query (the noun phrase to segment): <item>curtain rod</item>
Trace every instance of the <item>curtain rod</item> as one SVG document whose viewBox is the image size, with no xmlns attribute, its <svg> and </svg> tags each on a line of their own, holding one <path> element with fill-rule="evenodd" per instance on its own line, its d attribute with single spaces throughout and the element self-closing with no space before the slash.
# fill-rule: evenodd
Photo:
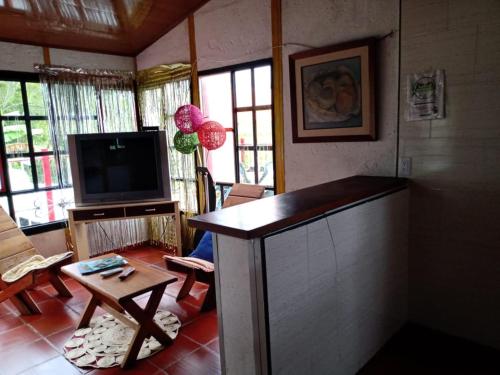
<svg viewBox="0 0 500 375">
<path fill-rule="evenodd" d="M 52 76 L 56 76 L 60 74 L 70 74 L 86 76 L 103 77 L 109 78 L 126 79 L 134 79 L 134 73 L 130 71 L 115 70 L 107 69 L 88 69 L 77 67 L 72 67 L 57 65 L 35 64 L 34 67 L 35 71 L 40 73 L 44 73 Z"/>
</svg>

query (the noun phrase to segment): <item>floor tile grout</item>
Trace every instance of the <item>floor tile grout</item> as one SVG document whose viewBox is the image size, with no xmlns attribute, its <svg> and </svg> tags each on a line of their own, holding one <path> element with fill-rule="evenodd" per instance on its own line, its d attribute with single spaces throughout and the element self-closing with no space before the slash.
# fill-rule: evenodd
<svg viewBox="0 0 500 375">
<path fill-rule="evenodd" d="M 188 353 L 184 356 L 168 364 L 169 365 L 162 370 L 166 370 L 165 371 L 172 367 L 183 360 L 184 360 L 193 354 L 201 349 L 203 347 L 200 345 L 195 349 L 194 349 Z M 186 337 L 185 335 L 184 337 Z M 192 339 L 191 341 L 193 341 Z"/>
</svg>

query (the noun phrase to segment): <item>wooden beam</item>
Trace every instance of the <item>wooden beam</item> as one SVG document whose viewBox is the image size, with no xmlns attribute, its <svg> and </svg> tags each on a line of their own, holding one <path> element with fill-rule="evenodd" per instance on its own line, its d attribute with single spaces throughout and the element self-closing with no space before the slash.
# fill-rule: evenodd
<svg viewBox="0 0 500 375">
<path fill-rule="evenodd" d="M 197 61 L 195 26 L 194 14 L 190 14 L 188 17 L 188 25 L 189 43 L 190 53 L 191 75 L 192 104 L 200 107 L 201 102 L 200 97 Z M 208 204 L 205 200 L 205 196 L 204 181 L 201 175 L 197 174 L 198 196 L 198 205 L 201 213 L 206 210 Z M 205 165 L 203 149 L 200 144 L 196 150 L 197 158 L 195 162 L 197 166 L 203 166 Z"/>
<path fill-rule="evenodd" d="M 51 63 L 50 53 L 50 49 L 47 47 L 43 47 L 43 56 L 44 64 L 46 65 L 50 65 Z"/>
<path fill-rule="evenodd" d="M 271 0 L 271 7 L 272 29 L 272 47 L 273 69 L 273 93 L 275 145 L 274 146 L 275 151 L 276 181 L 275 189 L 277 194 L 285 192 L 285 171 L 284 148 L 284 131 L 283 108 L 283 74 L 282 51 L 282 13 L 281 0 Z"/>
<path fill-rule="evenodd" d="M 192 99 L 193 104 L 199 107 L 200 105 L 200 97 L 198 76 L 197 59 L 196 43 L 195 28 L 194 16 L 192 13 L 188 18 L 189 45 L 190 51 L 190 61 L 192 69 L 191 73 Z"/>
</svg>

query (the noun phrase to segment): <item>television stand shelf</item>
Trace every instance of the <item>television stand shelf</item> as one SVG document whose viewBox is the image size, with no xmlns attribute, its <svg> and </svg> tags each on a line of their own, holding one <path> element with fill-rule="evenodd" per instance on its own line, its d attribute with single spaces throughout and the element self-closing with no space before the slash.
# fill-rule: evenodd
<svg viewBox="0 0 500 375">
<path fill-rule="evenodd" d="M 86 223 L 88 223 L 112 220 L 120 220 L 136 218 L 142 218 L 167 215 L 174 217 L 176 229 L 176 243 L 178 251 L 182 250 L 181 241 L 180 212 L 179 213 L 178 201 L 147 201 L 149 202 L 93 206 L 85 206 L 68 209 L 68 218 L 70 231 L 72 236 L 76 260 L 84 260 L 89 258 L 89 248 Z"/>
</svg>

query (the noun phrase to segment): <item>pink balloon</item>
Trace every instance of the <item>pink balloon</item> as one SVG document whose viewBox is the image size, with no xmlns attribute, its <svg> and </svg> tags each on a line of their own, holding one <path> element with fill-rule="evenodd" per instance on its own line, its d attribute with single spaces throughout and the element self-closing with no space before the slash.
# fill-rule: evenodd
<svg viewBox="0 0 500 375">
<path fill-rule="evenodd" d="M 213 121 L 208 121 L 203 123 L 197 133 L 200 142 L 202 146 L 209 150 L 214 150 L 220 147 L 225 143 L 226 137 L 226 132 L 224 127 L 220 123 Z"/>
<path fill-rule="evenodd" d="M 203 122 L 203 115 L 200 109 L 193 105 L 190 104 L 179 107 L 174 116 L 174 120 L 177 127 L 182 133 L 186 134 L 190 134 L 195 132 L 199 129 Z"/>
</svg>

